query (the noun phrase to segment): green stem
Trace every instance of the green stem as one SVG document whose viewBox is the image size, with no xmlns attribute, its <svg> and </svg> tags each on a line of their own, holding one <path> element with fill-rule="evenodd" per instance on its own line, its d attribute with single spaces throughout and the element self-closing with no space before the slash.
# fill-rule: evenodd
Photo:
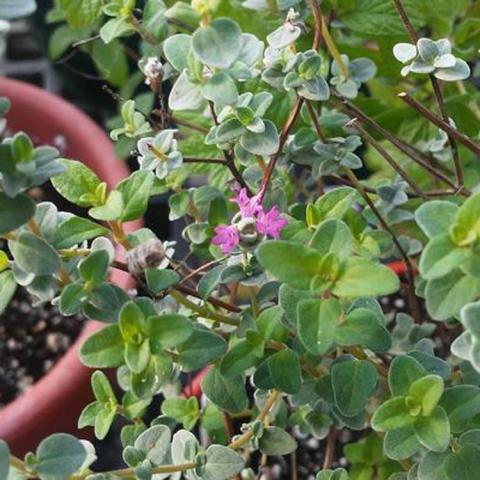
<svg viewBox="0 0 480 480">
<path fill-rule="evenodd" d="M 195 303 L 191 301 L 178 291 L 173 289 L 170 294 L 177 302 L 197 313 L 203 317 L 211 319 L 218 322 L 234 326 L 239 326 L 239 321 L 235 319 L 231 318 L 219 313 L 212 311 L 206 307 Z"/>
<path fill-rule="evenodd" d="M 331 55 L 339 67 L 345 79 L 349 77 L 348 69 L 345 64 L 335 43 L 329 32 L 328 27 L 323 16 L 321 20 L 322 28 L 322 35 L 326 45 Z"/>
</svg>

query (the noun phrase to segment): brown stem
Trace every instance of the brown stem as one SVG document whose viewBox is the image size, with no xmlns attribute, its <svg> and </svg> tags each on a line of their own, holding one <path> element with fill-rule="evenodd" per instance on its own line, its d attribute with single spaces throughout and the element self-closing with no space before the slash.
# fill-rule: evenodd
<svg viewBox="0 0 480 480">
<path fill-rule="evenodd" d="M 209 296 L 206 300 L 213 305 L 230 311 L 236 313 L 240 313 L 241 309 L 235 305 L 223 301 L 214 297 Z M 181 292 L 186 294 L 197 298 L 202 299 L 201 295 L 195 290 L 183 285 L 175 285 L 173 288 Z"/>
<path fill-rule="evenodd" d="M 243 178 L 240 172 L 237 168 L 234 161 L 234 157 L 231 151 L 224 151 L 225 163 L 229 169 L 233 177 L 234 177 L 241 187 L 245 188 L 250 195 L 251 195 L 250 189 Z M 214 121 L 215 125 L 219 125 L 218 119 L 215 111 L 213 101 L 208 102 L 212 117 Z"/>
<path fill-rule="evenodd" d="M 434 124 L 461 143 L 478 156 L 480 156 L 480 146 L 464 135 L 441 118 L 436 115 L 419 102 L 405 92 L 398 95 L 401 100 L 414 109 Z"/>
<path fill-rule="evenodd" d="M 463 174 L 460 160 L 458 152 L 458 148 L 454 138 L 451 134 L 448 134 L 449 142 L 452 152 L 456 176 L 456 181 L 457 187 L 463 186 Z M 432 73 L 429 76 L 433 88 L 434 94 L 442 119 L 448 124 L 449 122 L 449 118 L 445 107 L 441 90 L 438 80 Z M 412 41 L 416 44 L 419 39 L 415 29 L 409 19 L 401 0 L 394 0 L 395 6 L 404 25 L 407 30 Z"/>
<path fill-rule="evenodd" d="M 317 51 L 320 45 L 322 37 L 322 15 L 318 0 L 310 0 L 310 3 L 315 22 L 314 41 L 313 39 L 312 49 Z"/>
<path fill-rule="evenodd" d="M 310 100 L 306 100 L 305 102 L 308 113 L 314 125 L 317 134 L 321 141 L 325 143 L 327 139 L 322 129 L 317 116 L 312 105 Z"/>
<path fill-rule="evenodd" d="M 426 198 L 423 192 L 420 188 L 416 183 L 378 142 L 366 131 L 360 123 L 357 118 L 354 118 L 345 125 L 349 127 L 354 127 L 375 150 L 382 156 L 397 174 L 403 178 L 417 195 L 425 199 Z"/>
<path fill-rule="evenodd" d="M 322 469 L 330 469 L 334 460 L 335 446 L 337 431 L 336 429 L 332 427 L 329 432 L 327 439 L 325 454 Z"/>
<path fill-rule="evenodd" d="M 183 126 L 192 130 L 194 130 L 205 134 L 208 133 L 209 129 L 202 126 L 198 125 L 192 123 L 176 117 L 172 117 L 172 120 L 175 124 Z"/>
<path fill-rule="evenodd" d="M 272 157 L 268 165 L 262 181 L 261 192 L 262 199 L 270 181 L 277 162 L 282 150 L 285 143 L 288 137 L 288 135 L 300 112 L 304 99 L 300 97 L 297 97 L 295 104 L 282 130 L 280 137 L 279 143 L 279 147 L 277 151 Z"/>
<path fill-rule="evenodd" d="M 399 138 L 384 128 L 351 102 L 334 92 L 334 94 L 337 99 L 343 106 L 347 113 L 355 115 L 395 146 L 399 150 L 410 158 L 416 163 L 421 166 L 434 177 L 442 181 L 456 191 L 458 190 L 457 186 L 450 178 L 431 164 L 429 159 L 416 149 Z M 468 196 L 470 193 L 464 186 L 459 192 L 461 195 Z"/>
<path fill-rule="evenodd" d="M 458 147 L 455 140 L 451 134 L 448 134 L 448 138 L 453 158 L 456 176 L 456 181 L 457 187 L 463 186 L 464 181 L 463 177 L 463 173 L 460 160 L 458 151 Z M 441 117 L 442 117 L 443 121 L 449 124 L 449 117 L 446 110 L 440 86 L 438 81 L 436 77 L 432 74 L 430 74 L 430 78 L 434 93 Z"/>
<path fill-rule="evenodd" d="M 220 158 L 211 158 L 191 157 L 184 157 L 183 160 L 184 163 L 200 163 L 219 164 L 223 165 L 226 163 L 224 159 Z"/>
<path fill-rule="evenodd" d="M 409 302 L 413 317 L 417 323 L 421 323 L 421 312 L 418 300 L 415 294 L 414 275 L 414 269 L 411 261 L 394 232 L 382 216 L 360 182 L 355 175 L 350 169 L 346 169 L 346 173 L 348 177 L 362 197 L 371 209 L 374 214 L 377 218 L 382 226 L 391 236 L 393 241 L 404 261 L 406 266 L 409 291 Z"/>
<path fill-rule="evenodd" d="M 393 0 L 396 9 L 409 35 L 412 42 L 416 44 L 418 40 L 418 36 L 415 29 L 409 19 L 401 0 Z"/>
</svg>

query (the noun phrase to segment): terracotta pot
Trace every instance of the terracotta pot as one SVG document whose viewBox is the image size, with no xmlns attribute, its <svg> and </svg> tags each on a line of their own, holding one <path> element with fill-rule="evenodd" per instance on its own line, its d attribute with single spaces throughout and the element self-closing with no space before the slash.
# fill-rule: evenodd
<svg viewBox="0 0 480 480">
<path fill-rule="evenodd" d="M 82 365 L 79 360 L 79 348 L 86 338 L 103 324 L 89 320 L 75 342 L 69 350 L 44 377 L 39 380 L 26 392 L 0 411 L 0 438 L 5 439 L 15 455 L 22 455 L 27 451 L 35 449 L 41 439 L 55 432 L 79 433 L 76 428 L 78 416 L 83 408 L 92 398 L 90 383 L 91 371 Z M 13 104 L 8 116 L 8 127 L 14 131 L 25 131 L 41 144 L 52 144 L 59 134 L 65 138 L 67 147 L 66 156 L 83 162 L 95 171 L 99 177 L 111 187 L 130 174 L 127 166 L 116 157 L 112 144 L 107 135 L 91 119 L 78 109 L 60 98 L 38 88 L 25 83 L 0 77 L 0 96 L 7 96 Z M 125 273 L 115 270 L 111 274 L 111 280 L 124 288 L 129 286 L 131 280 Z M 140 222 L 133 222 L 125 227 L 133 229 L 140 227 Z"/>
</svg>

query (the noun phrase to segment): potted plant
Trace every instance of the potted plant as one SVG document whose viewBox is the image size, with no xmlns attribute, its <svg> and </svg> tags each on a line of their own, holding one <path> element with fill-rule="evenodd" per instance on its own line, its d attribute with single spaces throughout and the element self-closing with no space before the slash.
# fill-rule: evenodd
<svg viewBox="0 0 480 480">
<path fill-rule="evenodd" d="M 121 436 L 124 467 L 109 472 L 98 469 L 93 445 L 77 436 L 61 432 L 49 436 L 22 458 L 11 452 L 6 442 L 0 442 L 0 471 L 4 477 L 76 480 L 187 478 L 209 480 L 280 478 L 424 480 L 477 478 L 480 396 L 480 365 L 477 346 L 480 285 L 477 268 L 479 192 L 475 194 L 480 146 L 476 139 L 479 111 L 470 70 L 478 58 L 468 27 L 477 7 L 467 2 L 439 2 L 434 12 L 421 2 L 322 2 L 243 2 L 242 6 L 212 1 L 175 2 L 115 0 L 108 2 L 58 2 L 55 12 L 73 38 L 86 34 L 82 45 L 98 65 L 99 51 L 115 54 L 126 37 L 140 37 L 139 52 L 127 50 L 140 69 L 121 91 L 121 122 L 111 132 L 112 141 L 132 143 L 139 169 L 109 188 L 85 164 L 37 151 L 23 134 L 5 139 L 1 151 L 6 161 L 0 181 L 0 234 L 9 244 L 2 281 L 19 282 L 56 304 L 64 317 L 80 312 L 105 324 L 83 342 L 78 355 L 85 366 L 97 369 L 90 378 L 94 398 L 79 415 L 78 428 L 93 427 L 97 439 L 104 439 L 116 418 L 123 417 Z M 124 223 L 141 219 L 151 196 L 170 191 L 170 219 L 185 221 L 183 236 L 190 246 L 188 258 L 179 258 L 174 245 L 162 243 L 147 227 L 127 231 Z M 49 178 L 58 194 L 88 211 L 84 218 L 55 211 L 48 222 L 24 193 L 38 182 L 38 174 Z M 201 371 L 202 402 L 181 392 L 182 374 Z M 154 106 L 146 111 L 131 87 L 141 79 L 149 90 Z M 111 283 L 108 272 L 121 271 L 137 282 L 135 292 Z M 401 313 L 388 309 L 383 298 L 401 291 L 405 304 Z M 304 462 L 305 435 L 316 441 L 314 461 Z M 156 398 L 162 399 L 159 413 L 152 421 L 144 415 Z M 116 368 L 117 393 L 102 369 Z M 103 72 L 110 74 L 113 67 L 104 56 Z"/>
</svg>

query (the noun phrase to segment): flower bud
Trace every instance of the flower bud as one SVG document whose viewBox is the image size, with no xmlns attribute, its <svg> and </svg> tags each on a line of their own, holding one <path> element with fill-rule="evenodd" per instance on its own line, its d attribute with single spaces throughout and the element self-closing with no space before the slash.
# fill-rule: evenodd
<svg viewBox="0 0 480 480">
<path fill-rule="evenodd" d="M 165 250 L 162 242 L 156 238 L 152 238 L 133 248 L 126 253 L 126 258 L 129 270 L 132 274 L 139 274 L 143 272 L 148 268 L 157 268 L 165 257 Z"/>
</svg>

